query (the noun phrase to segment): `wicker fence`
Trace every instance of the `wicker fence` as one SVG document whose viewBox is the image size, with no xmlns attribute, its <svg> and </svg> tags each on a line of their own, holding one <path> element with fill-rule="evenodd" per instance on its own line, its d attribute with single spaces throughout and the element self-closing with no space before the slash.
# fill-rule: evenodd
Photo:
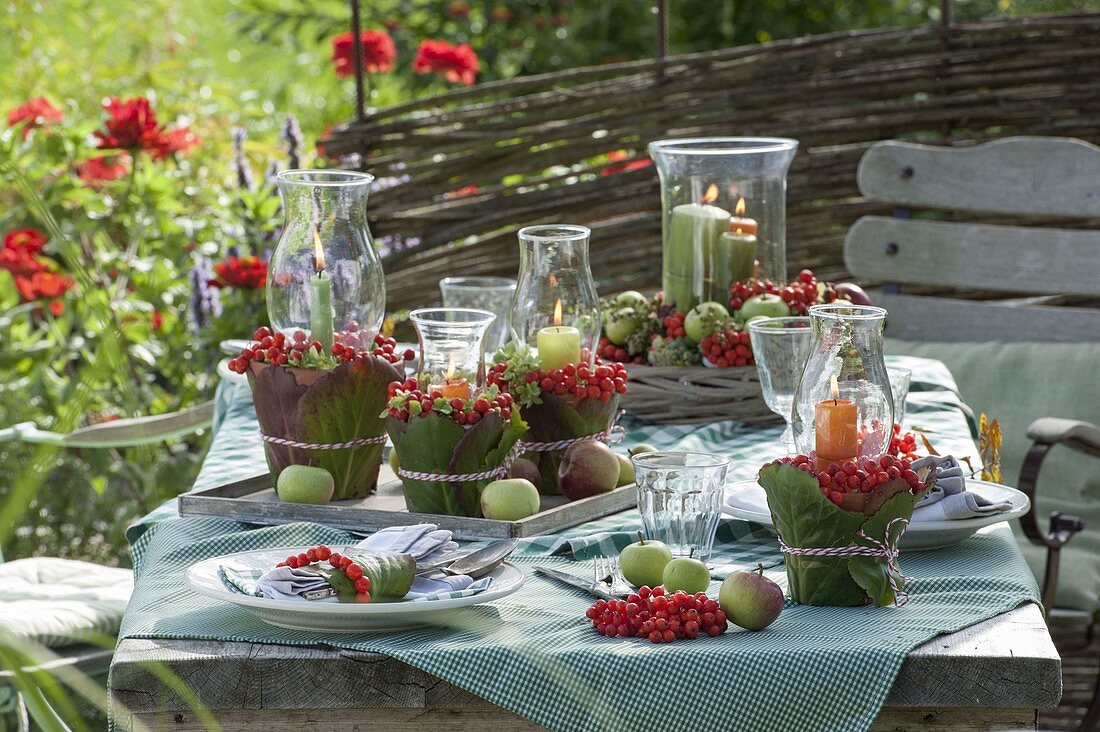
<svg viewBox="0 0 1100 732">
<path fill-rule="evenodd" d="M 1100 143 L 1100 12 L 964 24 L 832 34 L 719 51 L 587 68 L 485 84 L 376 111 L 335 131 L 326 145 L 329 154 L 361 154 L 368 170 L 394 180 L 372 198 L 375 235 L 397 235 L 412 243 L 385 256 L 391 308 L 422 304 L 440 277 L 455 274 L 514 274 L 517 267 L 516 227 L 532 223 L 569 221 L 593 227 L 593 263 L 601 291 L 656 286 L 659 280 L 659 191 L 654 167 L 614 172 L 592 159 L 611 150 L 631 150 L 635 159 L 646 160 L 645 144 L 652 139 L 701 135 L 778 135 L 802 141 L 790 175 L 788 244 L 791 267 L 810 266 L 827 276 L 842 272 L 841 245 L 845 231 L 857 217 L 885 209 L 860 197 L 854 180 L 858 157 L 876 140 L 899 138 L 959 144 L 1013 134 L 1067 135 Z"/>
</svg>

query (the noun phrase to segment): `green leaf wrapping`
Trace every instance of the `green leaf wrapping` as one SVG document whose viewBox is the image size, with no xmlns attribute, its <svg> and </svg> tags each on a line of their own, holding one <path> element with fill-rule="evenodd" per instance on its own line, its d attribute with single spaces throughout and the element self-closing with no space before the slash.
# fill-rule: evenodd
<svg viewBox="0 0 1100 732">
<path fill-rule="evenodd" d="M 541 403 L 522 408 L 522 414 L 529 426 L 528 440 L 534 442 L 553 442 L 605 432 L 615 424 L 619 409 L 619 398 L 617 394 L 607 402 L 592 398 L 578 399 L 543 393 L 541 397 Z M 540 470 L 542 494 L 558 494 L 557 473 L 564 449 L 529 454 L 525 456 L 536 462 Z"/>
<path fill-rule="evenodd" d="M 841 510 L 823 495 L 815 478 L 789 464 L 774 464 L 761 469 L 758 480 L 765 491 L 775 527 L 787 546 L 794 548 L 824 548 L 871 544 L 856 539 L 855 534 L 862 528 L 866 535 L 880 541 L 885 541 L 885 527 L 893 519 L 899 517 L 910 518 L 916 498 L 909 492 L 897 493 L 881 504 L 869 518 L 865 513 Z M 882 557 L 825 557 L 784 555 L 788 578 L 788 593 L 794 601 L 810 605 L 853 606 L 871 603 L 882 606 L 892 603 L 894 599 L 888 585 L 886 559 Z"/>
<path fill-rule="evenodd" d="M 408 593 L 416 573 L 416 562 L 411 556 L 383 550 L 365 549 L 350 549 L 345 554 L 363 569 L 364 576 L 370 578 L 371 586 L 369 591 L 373 599 L 402 599 Z M 357 593 L 353 583 L 343 571 L 322 565 L 320 572 L 336 590 L 338 600 L 342 602 L 354 602 Z"/>
<path fill-rule="evenodd" d="M 256 365 L 248 372 L 255 407 L 261 431 L 267 434 L 306 443 L 331 444 L 362 438 L 378 437 L 384 433 L 384 422 L 379 416 L 388 401 L 387 385 L 401 378 L 397 370 L 385 360 L 374 356 L 342 364 L 328 371 L 319 371 Z M 276 478 L 287 465 L 296 464 L 323 467 L 333 475 L 335 486 L 333 499 L 361 498 L 372 493 L 376 485 L 381 460 L 382 444 L 335 450 L 307 450 L 265 443 L 265 453 L 271 473 Z"/>
<path fill-rule="evenodd" d="M 476 473 L 498 467 L 528 428 L 516 409 L 505 423 L 498 413 L 489 412 L 475 425 L 465 429 L 446 416 L 434 413 L 413 417 L 407 422 L 391 417 L 386 417 L 386 427 L 397 453 L 399 463 L 404 470 L 449 475 Z M 481 517 L 480 492 L 492 479 L 454 483 L 439 481 L 427 481 L 402 477 L 407 509 L 412 512 Z"/>
</svg>

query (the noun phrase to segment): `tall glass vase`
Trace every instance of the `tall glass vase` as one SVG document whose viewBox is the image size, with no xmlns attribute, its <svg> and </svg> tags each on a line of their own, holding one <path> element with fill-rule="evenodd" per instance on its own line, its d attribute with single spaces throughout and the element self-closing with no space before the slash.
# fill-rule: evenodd
<svg viewBox="0 0 1100 732">
<path fill-rule="evenodd" d="M 520 270 L 511 312 L 511 324 L 517 342 L 535 349 L 545 370 L 577 362 L 584 351 L 590 363 L 594 356 L 601 329 L 599 302 L 589 264 L 589 243 L 590 231 L 587 227 L 572 225 L 527 226 L 519 231 L 520 249 Z"/>
<path fill-rule="evenodd" d="M 792 428 L 796 445 L 801 454 L 816 453 L 819 463 L 841 462 L 859 457 L 879 457 L 886 451 L 892 431 L 894 408 L 890 383 L 883 357 L 883 328 L 887 312 L 884 308 L 846 304 L 816 305 L 809 308 L 813 342 L 794 396 Z"/>
<path fill-rule="evenodd" d="M 385 309 L 385 286 L 381 261 L 374 248 L 367 217 L 367 202 L 373 175 L 337 170 L 290 170 L 278 174 L 277 181 L 283 201 L 286 220 L 270 261 L 267 288 L 267 305 L 272 328 L 291 336 L 295 330 L 303 330 L 327 347 L 336 342 L 367 349 L 381 325 Z"/>
<path fill-rule="evenodd" d="M 666 304 L 674 304 L 677 310 L 685 313 L 701 301 L 730 302 L 730 284 L 756 276 L 782 283 L 786 282 L 786 174 L 799 144 L 795 140 L 780 138 L 718 137 L 650 142 L 649 151 L 657 166 L 661 184 L 663 248 L 662 285 Z"/>
</svg>

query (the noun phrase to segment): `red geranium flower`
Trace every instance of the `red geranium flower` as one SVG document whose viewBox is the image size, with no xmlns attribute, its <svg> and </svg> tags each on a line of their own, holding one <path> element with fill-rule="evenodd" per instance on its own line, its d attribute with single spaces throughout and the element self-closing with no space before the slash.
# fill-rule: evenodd
<svg viewBox="0 0 1100 732">
<path fill-rule="evenodd" d="M 84 183 L 92 187 L 97 187 L 103 183 L 113 181 L 123 177 L 128 171 L 129 155 L 123 154 L 121 155 L 110 155 L 94 157 L 76 166 L 77 177 Z"/>
<path fill-rule="evenodd" d="M 360 35 L 360 43 L 362 50 L 365 71 L 369 73 L 383 73 L 393 70 L 396 51 L 392 38 L 385 32 L 373 30 L 363 30 Z M 341 78 L 352 76 L 355 72 L 355 50 L 351 31 L 336 35 L 331 41 L 333 49 L 332 61 L 334 62 L 336 75 Z"/>
<path fill-rule="evenodd" d="M 16 275 L 15 280 L 16 286 L 25 301 L 31 301 L 43 298 L 57 298 L 69 289 L 73 283 L 70 277 L 47 271 L 40 271 L 30 275 Z"/>
<path fill-rule="evenodd" d="M 614 165 L 603 168 L 600 172 L 601 176 L 606 176 L 622 172 L 627 172 L 647 167 L 653 164 L 651 159 L 640 159 L 618 165 Z M 627 152 L 620 150 L 615 150 L 608 153 L 607 157 L 609 161 L 614 162 L 625 160 L 628 156 Z"/>
<path fill-rule="evenodd" d="M 49 311 L 56 317 L 60 317 L 64 313 L 65 307 L 63 300 L 56 299 L 49 302 Z"/>
<path fill-rule="evenodd" d="M 154 332 L 158 331 L 163 327 L 164 321 L 164 315 L 157 309 L 154 310 L 151 316 L 151 328 Z"/>
<path fill-rule="evenodd" d="M 8 118 L 9 126 L 14 127 L 21 123 L 25 123 L 22 130 L 22 134 L 25 138 L 32 129 L 51 123 L 57 123 L 63 120 L 63 113 L 56 108 L 44 97 L 39 97 L 31 100 L 9 111 Z"/>
<path fill-rule="evenodd" d="M 248 256 L 239 258 L 229 257 L 226 261 L 216 263 L 214 267 L 216 278 L 209 280 L 208 284 L 215 287 L 231 287 L 241 289 L 256 289 L 263 288 L 266 283 L 268 268 L 267 263 L 261 258 L 254 256 Z"/>
<path fill-rule="evenodd" d="M 156 160 L 163 159 L 177 153 L 186 151 L 200 142 L 200 139 L 187 125 L 170 130 L 164 131 L 157 137 L 155 146 L 150 151 L 151 157 Z"/>
<path fill-rule="evenodd" d="M 32 255 L 40 252 L 47 241 L 47 237 L 39 230 L 32 228 L 26 228 L 9 232 L 4 236 L 3 245 L 3 249 L 23 250 Z"/>
<path fill-rule="evenodd" d="M 106 131 L 97 131 L 93 134 L 99 141 L 97 146 L 101 149 L 155 149 L 158 143 L 161 131 L 148 99 L 143 97 L 137 97 L 122 101 L 116 98 L 109 98 L 103 106 L 109 117 L 105 124 Z"/>
<path fill-rule="evenodd" d="M 414 71 L 421 74 L 428 73 L 440 73 L 450 82 L 473 85 L 479 69 L 479 65 L 477 55 L 469 44 L 454 46 L 443 40 L 433 40 L 429 39 L 421 42 L 412 67 Z"/>
</svg>

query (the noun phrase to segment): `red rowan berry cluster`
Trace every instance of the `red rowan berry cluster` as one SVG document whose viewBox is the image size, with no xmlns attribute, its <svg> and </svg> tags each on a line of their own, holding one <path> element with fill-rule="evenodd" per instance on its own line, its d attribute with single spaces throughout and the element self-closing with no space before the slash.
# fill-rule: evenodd
<svg viewBox="0 0 1100 732">
<path fill-rule="evenodd" d="M 751 348 L 750 338 L 748 331 L 740 331 L 730 328 L 726 328 L 703 338 L 699 345 L 700 352 L 709 363 L 719 368 L 751 366 L 755 362 Z"/>
<path fill-rule="evenodd" d="M 628 377 L 625 367 L 618 363 L 604 363 L 597 361 L 591 368 L 586 363 L 574 364 L 567 364 L 560 369 L 527 371 L 521 379 L 530 391 L 530 386 L 537 386 L 539 393 L 543 393 L 580 399 L 592 398 L 607 403 L 617 394 L 625 394 Z M 487 378 L 488 383 L 497 386 L 506 391 L 510 391 L 511 384 L 506 380 L 506 375 L 509 371 L 509 363 L 504 362 L 494 364 L 489 370 Z"/>
<path fill-rule="evenodd" d="M 678 311 L 673 311 L 665 316 L 662 320 L 664 328 L 664 337 L 672 339 L 686 337 L 685 322 L 685 314 Z"/>
<path fill-rule="evenodd" d="M 241 355 L 229 361 L 228 366 L 231 371 L 241 374 L 247 372 L 250 362 L 256 362 L 305 368 L 330 368 L 369 355 L 380 357 L 393 364 L 413 359 L 416 355 L 410 348 L 400 355 L 395 353 L 396 340 L 378 334 L 371 339 L 373 346 L 369 351 L 350 346 L 343 342 L 335 342 L 327 355 L 319 341 L 310 339 L 304 331 L 298 330 L 289 338 L 282 332 L 273 333 L 268 327 L 260 327 L 253 334 L 253 342 L 242 350 Z"/>
<path fill-rule="evenodd" d="M 888 453 L 897 457 L 902 457 L 910 460 L 914 460 L 918 457 L 917 452 L 918 447 L 917 442 L 917 436 L 911 432 L 902 433 L 900 424 L 894 423 Z"/>
<path fill-rule="evenodd" d="M 597 355 L 601 358 L 608 361 L 619 363 L 625 363 L 644 364 L 646 361 L 646 356 L 642 354 L 631 356 L 627 349 L 621 346 L 617 346 L 610 341 L 606 336 L 601 337 L 597 347 Z"/>
<path fill-rule="evenodd" d="M 387 410 L 382 416 L 390 416 L 407 422 L 412 418 L 433 413 L 448 417 L 460 425 L 475 425 L 489 413 L 498 413 L 503 420 L 510 420 L 514 401 L 512 396 L 495 385 L 491 385 L 482 393 L 467 399 L 444 397 L 439 389 L 422 390 L 417 380 L 411 377 L 403 382 L 391 382 L 388 388 L 390 399 Z"/>
<path fill-rule="evenodd" d="M 369 590 L 372 584 L 370 578 L 365 576 L 362 568 L 348 557 L 333 552 L 325 544 L 312 548 L 301 554 L 288 556 L 286 560 L 275 566 L 295 568 L 306 567 L 314 563 L 327 561 L 335 569 L 342 571 L 345 575 L 355 586 L 357 602 L 371 602 L 371 596 Z"/>
<path fill-rule="evenodd" d="M 832 462 L 823 471 L 815 457 L 800 454 L 793 457 L 785 457 L 768 463 L 764 467 L 776 464 L 789 464 L 816 478 L 823 494 L 837 506 L 842 506 L 845 493 L 871 493 L 894 480 L 899 478 L 905 481 L 911 492 L 916 493 L 921 489 L 922 485 L 917 473 L 911 469 L 911 462 L 904 458 L 898 458 L 888 454 L 877 458 L 861 458 L 838 463 Z"/>
<path fill-rule="evenodd" d="M 756 295 L 765 294 L 778 295 L 788 307 L 792 315 L 804 315 L 809 307 L 815 304 L 832 302 L 839 298 L 834 289 L 828 286 L 821 288 L 813 272 L 805 268 L 799 274 L 797 279 L 784 286 L 769 280 L 750 280 L 746 282 L 737 281 L 731 285 L 730 298 L 731 313 L 740 310 L 745 300 Z"/>
<path fill-rule="evenodd" d="M 702 592 L 691 595 L 679 590 L 669 596 L 661 586 L 652 588 L 644 586 L 624 600 L 598 600 L 585 612 L 597 632 L 608 637 L 626 637 L 647 638 L 654 643 L 665 643 L 684 638 L 694 639 L 702 635 L 716 637 L 727 630 L 727 618 L 715 601 Z"/>
</svg>

